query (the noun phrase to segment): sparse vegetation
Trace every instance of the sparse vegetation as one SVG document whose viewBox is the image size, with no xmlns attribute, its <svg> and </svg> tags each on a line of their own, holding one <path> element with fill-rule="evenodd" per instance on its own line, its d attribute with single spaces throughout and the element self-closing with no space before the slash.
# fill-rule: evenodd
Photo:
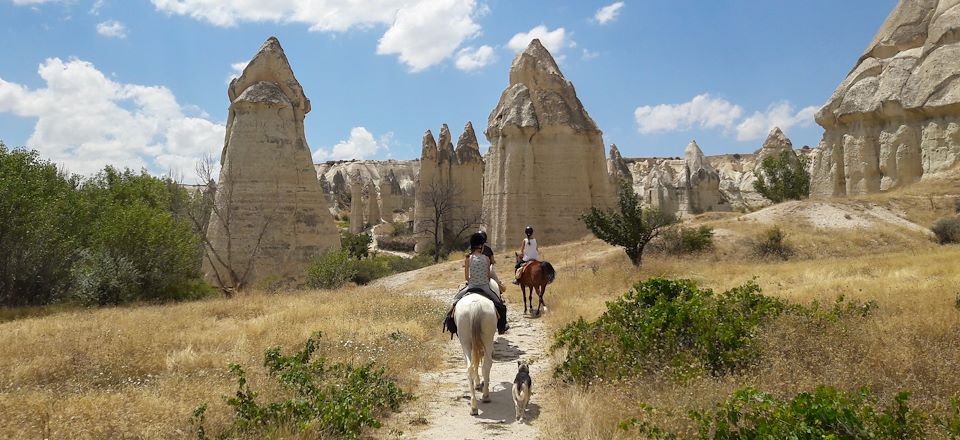
<svg viewBox="0 0 960 440">
<path fill-rule="evenodd" d="M 629 183 L 621 182 L 618 194 L 618 203 L 619 211 L 607 211 L 594 208 L 582 218 L 588 229 L 600 239 L 610 244 L 624 248 L 627 255 L 635 266 L 641 266 L 643 253 L 647 244 L 663 232 L 665 228 L 676 222 L 674 218 L 656 209 L 643 209 L 637 196 Z"/>
<path fill-rule="evenodd" d="M 787 260 L 794 255 L 795 251 L 786 241 L 786 235 L 780 227 L 774 227 L 764 231 L 759 237 L 753 239 L 749 244 L 754 256 L 763 259 L 774 257 L 783 260 Z"/>
<path fill-rule="evenodd" d="M 372 241 L 371 235 L 363 232 L 355 234 L 345 231 L 341 231 L 341 248 L 347 251 L 351 258 L 361 260 L 369 255 L 369 246 Z"/>
<path fill-rule="evenodd" d="M 239 434 L 269 437 L 284 432 L 308 432 L 317 435 L 331 435 L 337 437 L 357 438 L 365 429 L 381 427 L 379 419 L 383 413 L 399 410 L 400 405 L 412 397 L 397 386 L 396 382 L 386 376 L 384 369 L 371 362 L 358 366 L 348 363 L 330 362 L 325 356 L 315 357 L 321 335 L 317 333 L 307 340 L 303 349 L 291 355 L 283 355 L 279 347 L 268 348 L 264 356 L 264 365 L 270 374 L 285 390 L 282 400 L 266 403 L 258 403 L 258 393 L 250 388 L 244 368 L 235 363 L 230 365 L 230 371 L 236 380 L 238 388 L 234 396 L 226 399 L 226 404 L 234 410 L 234 420 L 230 427 L 215 437 L 220 439 L 232 438 Z M 210 440 L 203 421 L 208 404 L 202 404 L 193 412 L 198 440 Z"/>
<path fill-rule="evenodd" d="M 683 227 L 669 228 L 662 234 L 659 245 L 660 249 L 665 252 L 673 255 L 690 254 L 707 251 L 713 247 L 713 228 L 705 225 L 697 227 Z"/>
<path fill-rule="evenodd" d="M 936 222 L 931 229 L 934 233 L 937 239 L 940 244 L 949 244 L 960 243 L 960 216 L 944 217 Z"/>
<path fill-rule="evenodd" d="M 352 263 L 352 258 L 347 250 L 341 249 L 341 250 L 330 252 L 316 258 L 308 268 L 307 271 L 306 283 L 308 287 L 320 289 L 336 289 L 341 287 L 355 276 L 356 271 Z"/>
<path fill-rule="evenodd" d="M 754 185 L 754 189 L 763 196 L 774 203 L 779 203 L 789 200 L 799 200 L 809 197 L 810 185 L 810 175 L 807 169 L 808 160 L 806 156 L 797 156 L 791 152 L 783 151 L 779 155 L 769 156 L 763 159 L 759 171 L 755 172 L 756 178 Z"/>
</svg>

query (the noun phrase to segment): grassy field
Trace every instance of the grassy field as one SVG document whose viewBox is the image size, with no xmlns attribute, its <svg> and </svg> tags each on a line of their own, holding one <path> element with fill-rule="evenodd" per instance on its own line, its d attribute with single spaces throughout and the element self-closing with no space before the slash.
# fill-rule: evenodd
<svg viewBox="0 0 960 440">
<path fill-rule="evenodd" d="M 207 427 L 218 433 L 229 421 L 229 411 L 221 398 L 235 392 L 236 385 L 225 368 L 233 361 L 244 366 L 255 389 L 267 400 L 277 392 L 262 369 L 264 349 L 278 345 L 288 352 L 299 348 L 315 330 L 325 334 L 320 352 L 332 360 L 364 362 L 370 360 L 380 363 L 407 391 L 416 387 L 419 372 L 439 363 L 438 343 L 444 342 L 437 323 L 443 312 L 434 300 L 388 294 L 373 287 L 326 291 L 268 294 L 253 293 L 228 300 L 218 299 L 173 305 L 63 311 L 43 317 L 19 319 L 0 324 L 0 438 L 18 439 L 35 438 L 183 438 L 192 436 L 189 420 L 193 409 L 200 403 L 208 402 Z"/>
</svg>

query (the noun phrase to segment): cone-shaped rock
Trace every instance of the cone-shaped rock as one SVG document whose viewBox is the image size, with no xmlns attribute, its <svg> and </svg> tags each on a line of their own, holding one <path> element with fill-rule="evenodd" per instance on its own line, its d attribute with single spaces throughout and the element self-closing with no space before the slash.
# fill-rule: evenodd
<svg viewBox="0 0 960 440">
<path fill-rule="evenodd" d="M 367 208 L 365 218 L 366 222 L 372 225 L 380 224 L 381 220 L 381 210 L 379 205 L 377 188 L 371 180 L 367 184 Z"/>
<path fill-rule="evenodd" d="M 762 163 L 763 159 L 767 157 L 780 155 L 783 152 L 787 152 L 795 157 L 796 157 L 792 143 L 785 135 L 779 127 L 774 127 L 769 133 L 760 150 L 757 159 L 758 164 Z"/>
<path fill-rule="evenodd" d="M 538 40 L 533 40 L 526 49 L 515 57 L 511 66 L 508 86 L 490 115 L 485 134 L 491 145 L 485 166 L 483 213 L 492 246 L 500 249 L 520 243 L 525 225 L 535 226 L 539 243 L 548 244 L 578 239 L 589 232 L 578 218 L 592 206 L 608 207 L 612 200 L 601 132 L 583 107 L 571 82 L 565 78 L 551 55 Z"/>
<path fill-rule="evenodd" d="M 456 159 L 451 176 L 453 183 L 459 192 L 456 202 L 459 207 L 453 214 L 454 222 L 450 227 L 457 231 L 468 227 L 473 230 L 480 225 L 482 216 L 484 162 L 479 151 L 479 144 L 471 122 L 467 122 L 464 127 L 464 131 L 459 137 L 455 151 Z"/>
<path fill-rule="evenodd" d="M 278 41 L 271 36 L 263 45 L 238 78 L 231 82 L 227 93 L 231 101 L 214 210 L 208 230 L 208 262 L 205 271 L 210 282 L 227 287 L 251 284 L 264 276 L 301 279 L 309 262 L 314 256 L 339 247 L 339 237 L 314 170 L 310 151 L 303 133 L 304 115 L 310 111 L 310 103 L 296 79 Z"/>
<path fill-rule="evenodd" d="M 684 153 L 686 165 L 686 212 L 691 213 L 720 210 L 721 205 L 726 205 L 720 190 L 720 177 L 718 172 L 710 165 L 696 141 L 692 140 L 686 148 Z"/>
<path fill-rule="evenodd" d="M 611 178 L 612 183 L 617 184 L 622 180 L 623 180 L 631 184 L 633 183 L 633 177 L 630 171 L 629 167 L 619 151 L 615 143 L 610 146 L 610 153 L 607 162 L 607 171 Z"/>
<path fill-rule="evenodd" d="M 432 237 L 427 237 L 427 228 L 433 225 L 433 208 L 428 199 L 432 196 L 434 189 L 438 187 L 440 180 L 439 154 L 436 140 L 430 130 L 426 130 L 422 139 L 422 150 L 420 162 L 420 168 L 415 180 L 414 232 L 418 237 L 418 241 L 415 247 L 416 251 L 420 252 L 432 241 Z"/>
<path fill-rule="evenodd" d="M 901 0 L 887 19 L 853 69 L 816 116 L 816 120 L 825 130 L 822 141 L 812 158 L 811 195 L 823 197 L 871 193 L 911 183 L 928 174 L 947 170 L 960 160 L 960 27 L 960 8 L 957 0 Z"/>
</svg>

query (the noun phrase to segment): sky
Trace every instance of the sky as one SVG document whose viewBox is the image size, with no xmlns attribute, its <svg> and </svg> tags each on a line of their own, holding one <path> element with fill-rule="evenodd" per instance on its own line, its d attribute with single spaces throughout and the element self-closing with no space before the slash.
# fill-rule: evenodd
<svg viewBox="0 0 960 440">
<path fill-rule="evenodd" d="M 801 2 L 766 0 L 129 0 L 0 0 L 0 139 L 9 147 L 27 146 L 73 173 L 90 174 L 109 164 L 160 173 L 173 172 L 190 181 L 197 161 L 206 156 L 220 158 L 228 107 L 227 84 L 242 69 L 269 35 L 278 37 L 313 107 L 304 124 L 315 161 L 351 159 L 411 159 L 419 157 L 422 134 L 448 123 L 455 139 L 469 120 L 476 126 L 482 149 L 489 145 L 481 133 L 507 82 L 510 62 L 534 38 L 541 38 L 610 144 L 616 143 L 624 157 L 679 156 L 692 138 L 707 154 L 746 153 L 758 149 L 772 126 L 782 127 L 796 147 L 817 145 L 823 130 L 812 119 L 853 66 L 898 0 L 808 0 Z"/>
</svg>

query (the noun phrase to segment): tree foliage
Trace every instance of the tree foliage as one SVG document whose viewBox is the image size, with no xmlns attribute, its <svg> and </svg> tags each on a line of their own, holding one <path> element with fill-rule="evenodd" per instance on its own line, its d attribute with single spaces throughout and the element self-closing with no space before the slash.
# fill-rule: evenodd
<svg viewBox="0 0 960 440">
<path fill-rule="evenodd" d="M 9 150 L 0 142 L 0 250 L 0 304 L 9 306 L 40 305 L 58 301 L 77 301 L 90 304 L 114 304 L 134 300 L 156 300 L 179 299 L 206 291 L 199 280 L 200 250 L 198 238 L 187 221 L 185 213 L 191 201 L 190 195 L 171 179 L 153 177 L 145 172 L 121 171 L 108 166 L 95 176 L 85 179 L 60 172 L 54 164 L 40 158 L 36 152 L 21 149 Z"/>
<path fill-rule="evenodd" d="M 643 209 L 638 198 L 629 183 L 621 182 L 618 195 L 618 211 L 612 210 L 603 210 L 593 207 L 582 218 L 588 229 L 600 239 L 610 244 L 623 247 L 634 265 L 639 267 L 642 263 L 642 256 L 645 246 L 662 232 L 664 228 L 676 222 L 675 218 L 654 208 Z"/>
<path fill-rule="evenodd" d="M 775 203 L 780 203 L 787 200 L 798 200 L 809 197 L 810 187 L 810 175 L 807 169 L 808 159 L 804 156 L 797 157 L 792 152 L 784 151 L 778 155 L 774 155 L 764 158 L 760 165 L 760 170 L 755 172 L 756 179 L 754 183 L 754 189 L 764 197 Z"/>
</svg>

